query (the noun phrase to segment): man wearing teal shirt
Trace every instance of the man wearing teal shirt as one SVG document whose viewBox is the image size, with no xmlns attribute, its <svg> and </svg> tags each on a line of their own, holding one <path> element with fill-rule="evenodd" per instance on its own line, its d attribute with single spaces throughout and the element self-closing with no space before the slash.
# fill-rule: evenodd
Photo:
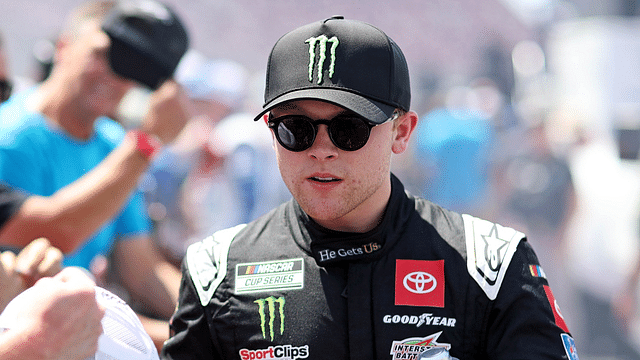
<svg viewBox="0 0 640 360">
<path fill-rule="evenodd" d="M 127 42 L 111 36 L 104 27 L 105 21 L 119 8 L 110 1 L 83 4 L 71 14 L 59 38 L 51 75 L 39 86 L 22 94 L 17 94 L 0 108 L 0 179 L 9 185 L 33 194 L 56 199 L 59 192 L 66 192 L 67 198 L 76 194 L 85 194 L 40 216 L 56 219 L 56 214 L 65 213 L 55 221 L 32 222 L 37 229 L 26 229 L 47 238 L 66 255 L 65 264 L 89 267 L 94 256 L 109 254 L 122 279 L 122 283 L 134 299 L 142 301 L 151 314 L 168 320 L 176 304 L 180 276 L 179 271 L 161 258 L 150 238 L 150 227 L 140 194 L 134 191 L 139 179 L 163 144 L 173 140 L 188 119 L 188 101 L 182 89 L 171 78 L 158 84 L 151 97 L 149 109 L 140 129 L 127 132 L 108 116 L 112 117 L 125 93 L 135 85 L 134 80 L 115 74 L 113 55 Z M 158 347 L 167 338 L 167 322 L 147 321 L 146 328 Z M 165 22 L 139 7 L 139 18 L 150 26 L 164 26 Z M 96 233 L 87 231 L 89 223 L 95 228 L 96 218 L 104 218 L 107 213 L 112 217 Z M 25 246 L 31 239 L 21 238 L 10 245 Z M 111 19 L 126 24 L 123 12 Z M 79 209 L 69 214 L 69 208 Z M 20 237 L 17 226 L 14 235 Z"/>
<path fill-rule="evenodd" d="M 25 102 L 34 92 L 19 95 L 5 104 L 0 111 L 3 121 L 0 127 L 0 133 L 4 134 L 0 140 L 0 178 L 9 184 L 36 195 L 51 196 L 58 190 L 73 182 L 100 163 L 124 138 L 125 133 L 121 126 L 108 118 L 101 118 L 95 123 L 93 134 L 86 140 L 75 138 L 55 127 L 49 125 L 46 117 L 40 113 L 26 110 Z M 89 269 L 91 262 L 96 255 L 108 255 L 116 239 L 126 239 L 138 236 L 148 236 L 151 230 L 151 226 L 143 205 L 141 194 L 136 190 L 119 213 L 100 228 L 91 238 L 69 253 L 65 254 L 64 264 L 68 266 L 78 266 Z"/>
</svg>

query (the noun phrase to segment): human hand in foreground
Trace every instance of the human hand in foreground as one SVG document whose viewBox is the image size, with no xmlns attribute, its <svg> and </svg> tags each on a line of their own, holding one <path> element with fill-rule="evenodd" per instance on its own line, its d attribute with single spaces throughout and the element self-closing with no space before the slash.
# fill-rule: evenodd
<svg viewBox="0 0 640 360">
<path fill-rule="evenodd" d="M 10 251 L 6 251 L 0 254 L 0 311 L 17 295 L 31 286 L 39 279 L 43 277 L 53 276 L 61 270 L 62 265 L 63 255 L 61 251 L 51 245 L 47 239 L 40 238 L 33 241 L 23 249 L 16 255 Z"/>
<path fill-rule="evenodd" d="M 0 358 L 13 358 L 46 359 L 73 359 L 82 360 L 95 354 L 98 348 L 98 339 L 102 331 L 101 320 L 105 313 L 95 298 L 95 284 L 82 270 L 75 268 L 66 268 L 54 277 L 43 278 L 20 296 L 19 301 L 9 304 L 0 320 L 0 325 L 9 329 L 0 336 L 0 349 L 9 349 L 16 352 L 3 357 L 0 350 Z"/>
</svg>

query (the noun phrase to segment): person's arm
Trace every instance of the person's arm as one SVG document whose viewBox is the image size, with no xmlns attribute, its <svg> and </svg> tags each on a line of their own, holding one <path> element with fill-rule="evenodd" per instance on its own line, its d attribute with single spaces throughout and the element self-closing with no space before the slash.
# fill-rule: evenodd
<svg viewBox="0 0 640 360">
<path fill-rule="evenodd" d="M 52 278 L 46 278 L 39 281 L 29 290 L 32 296 L 25 296 L 16 315 L 14 326 L 0 334 L 0 360 L 20 359 L 47 360 L 61 359 L 76 360 L 83 360 L 96 353 L 98 346 L 98 338 L 102 332 L 101 320 L 104 314 L 95 297 L 95 288 L 93 282 L 78 269 L 68 268 Z"/>
<path fill-rule="evenodd" d="M 494 359 L 555 359 L 559 360 L 570 358 L 568 354 L 577 358 L 575 343 L 549 285 L 549 281 L 543 271 L 532 248 L 527 241 L 522 240 L 508 267 L 497 297 L 490 307 L 486 319 L 489 319 L 486 330 L 486 346 L 487 358 Z"/>
<path fill-rule="evenodd" d="M 22 247 L 27 245 L 32 240 L 39 237 L 46 237 L 56 247 L 66 253 L 73 251 L 102 225 L 119 211 L 137 185 L 140 177 L 146 170 L 150 159 L 143 155 L 134 136 L 126 136 L 120 145 L 96 167 L 76 181 L 59 190 L 50 197 L 32 196 L 27 199 L 16 214 L 10 219 L 0 231 L 0 244 Z M 142 128 L 143 131 L 157 137 L 161 143 L 168 143 L 176 137 L 189 117 L 189 104 L 184 91 L 171 79 L 161 86 L 152 96 L 150 108 Z"/>
<path fill-rule="evenodd" d="M 121 281 L 130 294 L 136 299 L 149 306 L 149 311 L 161 319 L 160 320 L 145 317 L 138 314 L 143 326 L 154 342 L 159 351 L 169 336 L 169 327 L 168 320 L 175 310 L 179 293 L 181 274 L 179 270 L 163 258 L 150 238 L 146 237 L 137 238 L 116 242 L 113 259 Z"/>
<path fill-rule="evenodd" d="M 631 269 L 630 273 L 625 277 L 622 288 L 614 297 L 611 304 L 613 313 L 623 334 L 628 334 L 632 326 L 633 322 L 637 320 L 638 298 L 637 294 L 640 281 L 640 256 L 635 261 L 634 265 Z"/>
<path fill-rule="evenodd" d="M 146 236 L 142 236 L 132 239 L 118 241 L 114 248 L 113 262 L 122 282 L 133 296 L 144 300 L 159 317 L 169 319 L 175 309 L 178 297 L 181 275 L 179 269 L 165 260 L 150 238 Z"/>
<path fill-rule="evenodd" d="M 135 140 L 127 136 L 119 146 L 102 162 L 95 168 L 73 183 L 61 189 L 49 197 L 31 196 L 25 201 L 19 210 L 5 225 L 0 231 L 0 244 L 21 247 L 27 245 L 33 239 L 45 236 L 55 246 L 65 253 L 73 251 L 106 221 L 114 216 L 128 198 L 138 182 L 138 178 L 143 174 L 147 167 L 148 160 L 138 152 Z"/>
</svg>

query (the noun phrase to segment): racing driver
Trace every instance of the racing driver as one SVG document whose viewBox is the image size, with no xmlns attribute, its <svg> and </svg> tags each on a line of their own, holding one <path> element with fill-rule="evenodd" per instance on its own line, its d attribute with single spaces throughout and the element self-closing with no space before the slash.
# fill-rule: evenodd
<svg viewBox="0 0 640 360">
<path fill-rule="evenodd" d="M 473 216 L 454 213 L 424 199 L 407 194 L 401 182 L 390 171 L 391 155 L 405 152 L 419 116 L 410 109 L 410 89 L 408 67 L 401 49 L 384 32 L 366 23 L 336 16 L 297 28 L 276 42 L 268 59 L 264 109 L 255 119 L 265 121 L 272 132 L 279 170 L 294 198 L 253 222 L 217 232 L 188 249 L 184 262 L 179 304 L 171 320 L 171 336 L 160 353 L 163 359 L 293 359 L 427 359 L 432 349 L 444 348 L 456 359 L 578 359 L 575 343 L 559 310 L 538 259 L 523 233 Z"/>
</svg>

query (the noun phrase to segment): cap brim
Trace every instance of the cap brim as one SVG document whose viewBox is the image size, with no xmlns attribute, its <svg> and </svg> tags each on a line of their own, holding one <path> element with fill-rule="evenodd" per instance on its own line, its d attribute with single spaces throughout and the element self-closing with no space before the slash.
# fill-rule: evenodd
<svg viewBox="0 0 640 360">
<path fill-rule="evenodd" d="M 307 99 L 325 101 L 345 108 L 367 119 L 373 124 L 381 124 L 388 120 L 392 115 L 396 107 L 384 103 L 369 99 L 353 93 L 339 89 L 323 88 L 313 88 L 311 89 L 303 89 L 290 92 L 283 95 L 275 99 L 264 105 L 264 109 L 254 118 L 254 122 L 258 120 L 267 112 L 280 105 L 290 101 Z"/>
</svg>

